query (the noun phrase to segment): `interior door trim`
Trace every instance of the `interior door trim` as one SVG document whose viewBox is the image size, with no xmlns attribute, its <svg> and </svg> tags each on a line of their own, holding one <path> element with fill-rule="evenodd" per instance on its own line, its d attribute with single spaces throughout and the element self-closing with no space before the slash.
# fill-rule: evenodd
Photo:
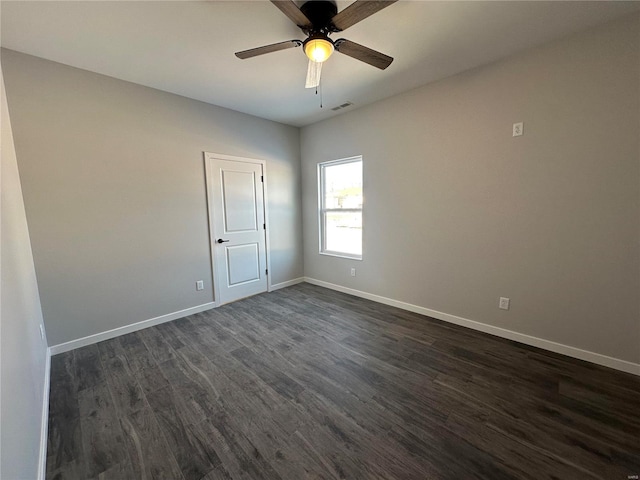
<svg viewBox="0 0 640 480">
<path fill-rule="evenodd" d="M 272 272 L 270 260 L 269 219 L 267 176 L 266 161 L 264 160 L 245 157 L 234 156 L 209 152 L 203 152 L 205 172 L 207 214 L 209 237 L 211 277 L 213 287 L 214 299 L 214 307 L 219 306 L 220 293 L 219 288 L 219 284 L 216 278 L 216 272 L 214 262 L 214 239 L 217 238 L 214 228 L 212 201 L 213 197 L 213 173 L 212 161 L 216 159 L 255 164 L 261 164 L 263 179 L 262 185 L 264 200 L 265 243 L 266 266 L 269 273 L 267 275 L 267 292 L 272 292 Z"/>
</svg>

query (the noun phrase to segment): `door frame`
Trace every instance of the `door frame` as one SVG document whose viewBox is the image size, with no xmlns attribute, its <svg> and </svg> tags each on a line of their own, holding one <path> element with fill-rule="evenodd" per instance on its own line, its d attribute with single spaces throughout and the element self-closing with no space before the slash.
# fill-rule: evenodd
<svg viewBox="0 0 640 480">
<path fill-rule="evenodd" d="M 262 168 L 262 173 L 264 180 L 262 183 L 262 188 L 264 200 L 264 220 L 266 227 L 264 230 L 265 240 L 265 259 L 267 271 L 267 292 L 272 292 L 272 283 L 271 279 L 272 273 L 270 261 L 269 220 L 269 215 L 267 187 L 267 172 L 265 160 L 221 154 L 209 152 L 203 152 L 205 171 L 207 213 L 209 240 L 210 259 L 214 298 L 214 308 L 219 306 L 220 293 L 219 288 L 220 284 L 217 277 L 218 273 L 216 269 L 214 251 L 214 241 L 216 234 L 214 227 L 213 191 L 214 173 L 212 164 L 215 159 L 246 163 L 260 164 Z"/>
</svg>

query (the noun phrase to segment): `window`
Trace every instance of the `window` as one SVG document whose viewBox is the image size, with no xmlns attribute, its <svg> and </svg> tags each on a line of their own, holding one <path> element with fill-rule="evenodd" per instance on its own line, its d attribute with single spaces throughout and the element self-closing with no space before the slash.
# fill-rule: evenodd
<svg viewBox="0 0 640 480">
<path fill-rule="evenodd" d="M 362 218 L 363 196 L 363 171 L 362 156 L 318 164 L 319 192 L 320 253 L 325 254 L 357 259 L 362 259 Z"/>
</svg>

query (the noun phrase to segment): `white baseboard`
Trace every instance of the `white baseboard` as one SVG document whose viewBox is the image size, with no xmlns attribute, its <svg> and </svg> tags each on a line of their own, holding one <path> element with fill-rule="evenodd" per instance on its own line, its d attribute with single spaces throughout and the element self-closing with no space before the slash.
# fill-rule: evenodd
<svg viewBox="0 0 640 480">
<path fill-rule="evenodd" d="M 305 281 L 305 277 L 300 277 L 291 280 L 275 284 L 270 286 L 270 291 L 274 291 L 291 286 L 301 283 Z"/>
<path fill-rule="evenodd" d="M 611 368 L 640 376 L 640 364 L 627 361 L 547 340 L 479 322 L 415 305 L 385 297 L 353 289 L 308 277 L 304 277 L 306 282 L 359 297 L 438 319 L 486 333 L 550 351 Z"/>
<path fill-rule="evenodd" d="M 56 345 L 50 347 L 51 355 L 62 353 L 78 348 L 120 336 L 173 320 L 211 309 L 217 304 L 213 302 L 208 303 L 167 314 L 110 330 Z"/>
<path fill-rule="evenodd" d="M 39 452 L 38 477 L 39 480 L 45 480 L 46 474 L 47 447 L 48 435 L 49 400 L 50 388 L 51 355 L 51 349 L 48 347 L 46 351 L 45 374 L 44 382 L 43 401 L 41 416 L 41 434 Z"/>
</svg>

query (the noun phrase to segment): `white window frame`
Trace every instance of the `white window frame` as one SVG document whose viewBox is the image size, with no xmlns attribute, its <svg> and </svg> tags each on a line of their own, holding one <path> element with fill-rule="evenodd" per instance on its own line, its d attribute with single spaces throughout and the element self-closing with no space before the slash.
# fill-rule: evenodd
<svg viewBox="0 0 640 480">
<path fill-rule="evenodd" d="M 363 178 L 364 176 L 364 167 L 362 155 L 318 163 L 317 167 L 318 171 L 318 199 L 319 243 L 319 253 L 322 255 L 344 258 L 355 260 L 362 260 L 364 252 L 364 218 L 363 214 L 364 206 L 359 209 L 355 208 L 343 209 L 327 209 L 325 206 L 324 183 L 324 168 L 327 167 L 350 163 L 361 162 L 363 166 Z M 362 255 L 356 255 L 344 252 L 328 250 L 325 248 L 326 242 L 325 216 L 327 212 L 340 212 L 344 213 L 353 212 L 360 212 L 362 215 Z"/>
</svg>

